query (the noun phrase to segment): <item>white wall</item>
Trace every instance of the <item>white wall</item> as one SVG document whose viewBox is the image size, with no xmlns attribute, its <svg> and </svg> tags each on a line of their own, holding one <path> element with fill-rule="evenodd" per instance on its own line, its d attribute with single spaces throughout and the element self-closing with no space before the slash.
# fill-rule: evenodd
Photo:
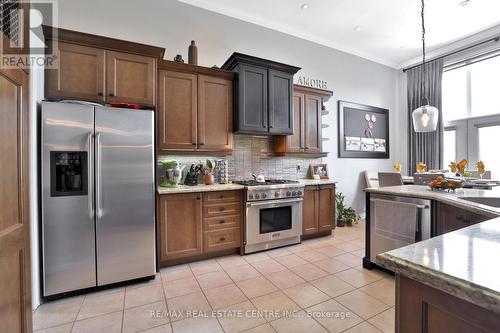
<svg viewBox="0 0 500 333">
<path fill-rule="evenodd" d="M 342 52 L 262 27 L 170 0 L 144 0 L 140 1 L 128 0 L 117 1 L 103 0 L 59 0 L 59 27 L 164 47 L 166 47 L 166 59 L 171 59 L 180 52 L 187 61 L 187 50 L 191 40 L 195 40 L 199 50 L 199 64 L 205 66 L 221 65 L 235 51 L 302 67 L 298 74 L 328 81 L 328 88 L 335 93 L 326 106 L 331 113 L 322 120 L 331 126 L 323 131 L 323 137 L 329 137 L 329 141 L 324 142 L 323 150 L 331 153 L 323 161 L 329 164 L 332 177 L 339 182 L 338 189 L 346 194 L 347 202 L 360 212 L 364 211 L 364 196 L 362 189 L 365 185 L 362 173 L 365 169 L 376 170 L 390 170 L 395 161 L 406 163 L 406 117 L 400 117 L 397 70 Z M 337 100 L 351 101 L 390 109 L 390 159 L 337 159 Z M 298 26 L 308 22 L 297 22 Z"/>
</svg>

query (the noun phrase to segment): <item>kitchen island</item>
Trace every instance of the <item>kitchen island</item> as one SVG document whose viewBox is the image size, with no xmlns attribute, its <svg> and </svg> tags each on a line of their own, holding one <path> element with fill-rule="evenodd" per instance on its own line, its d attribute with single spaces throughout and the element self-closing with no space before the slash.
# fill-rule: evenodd
<svg viewBox="0 0 500 333">
<path fill-rule="evenodd" d="M 431 238 L 377 255 L 375 264 L 396 273 L 396 332 L 498 332 L 500 327 L 500 266 L 496 263 L 500 250 L 500 219 L 499 190 L 485 190 L 461 189 L 454 192 L 433 191 L 425 186 L 396 186 L 390 187 L 367 189 L 367 205 L 372 194 L 389 196 L 394 198 L 405 197 L 429 200 L 431 204 Z M 369 243 L 369 233 L 373 232 L 367 222 L 367 242 Z M 367 256 L 364 260 L 364 266 L 369 260 L 369 244 L 367 245 Z M 367 208 L 367 221 L 371 214 Z"/>
</svg>

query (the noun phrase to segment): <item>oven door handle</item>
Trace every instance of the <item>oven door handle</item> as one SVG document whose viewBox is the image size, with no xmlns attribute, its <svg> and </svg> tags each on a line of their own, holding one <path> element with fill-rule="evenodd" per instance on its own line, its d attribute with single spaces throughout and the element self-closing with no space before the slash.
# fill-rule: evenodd
<svg viewBox="0 0 500 333">
<path fill-rule="evenodd" d="M 292 203 L 301 202 L 304 200 L 301 198 L 293 198 L 295 199 L 277 200 L 272 200 L 257 202 L 247 202 L 246 205 L 247 207 L 266 206 L 277 207 L 282 205 Z"/>
</svg>

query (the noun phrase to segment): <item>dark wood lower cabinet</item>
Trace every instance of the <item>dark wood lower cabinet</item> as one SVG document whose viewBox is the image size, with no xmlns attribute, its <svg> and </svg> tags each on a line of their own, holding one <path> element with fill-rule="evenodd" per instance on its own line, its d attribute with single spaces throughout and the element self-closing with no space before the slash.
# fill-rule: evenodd
<svg viewBox="0 0 500 333">
<path fill-rule="evenodd" d="M 335 184 L 326 184 L 328 185 L 312 186 L 306 186 L 304 191 L 303 212 L 303 235 L 310 235 L 319 234 L 333 230 L 335 227 Z"/>
<path fill-rule="evenodd" d="M 435 220 L 433 237 L 439 235 L 485 221 L 495 217 L 494 215 L 487 215 L 479 214 L 468 211 L 446 204 L 439 202 L 435 202 L 434 211 Z"/>
<path fill-rule="evenodd" d="M 458 298 L 437 289 L 428 286 L 404 276 L 396 274 L 396 314 L 395 333 L 488 333 L 498 332 L 500 327 L 500 315 Z"/>
</svg>

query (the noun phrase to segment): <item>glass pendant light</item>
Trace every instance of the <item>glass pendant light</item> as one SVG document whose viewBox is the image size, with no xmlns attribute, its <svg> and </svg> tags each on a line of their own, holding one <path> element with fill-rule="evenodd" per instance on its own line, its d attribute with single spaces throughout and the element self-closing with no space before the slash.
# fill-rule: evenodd
<svg viewBox="0 0 500 333">
<path fill-rule="evenodd" d="M 430 105 L 426 96 L 425 87 L 425 76 L 426 72 L 425 53 L 425 33 L 424 10 L 424 0 L 421 0 L 421 11 L 422 33 L 422 51 L 423 57 L 422 64 L 423 68 L 422 89 L 422 93 L 424 97 L 422 100 L 421 106 L 414 110 L 412 113 L 413 124 L 415 132 L 420 132 L 420 133 L 436 131 L 438 123 L 439 111 L 436 107 Z"/>
</svg>

